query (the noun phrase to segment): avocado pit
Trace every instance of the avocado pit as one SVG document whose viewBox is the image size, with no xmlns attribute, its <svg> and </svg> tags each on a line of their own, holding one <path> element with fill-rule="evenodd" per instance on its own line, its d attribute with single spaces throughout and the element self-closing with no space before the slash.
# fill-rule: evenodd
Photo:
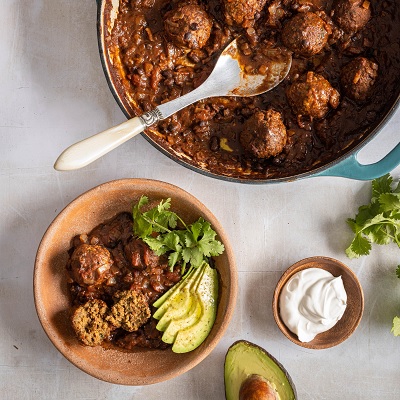
<svg viewBox="0 0 400 400">
<path fill-rule="evenodd" d="M 253 374 L 246 378 L 243 382 L 240 389 L 239 396 L 239 400 L 278 400 L 275 390 L 271 386 L 267 380 L 263 377 L 257 374 Z"/>
</svg>

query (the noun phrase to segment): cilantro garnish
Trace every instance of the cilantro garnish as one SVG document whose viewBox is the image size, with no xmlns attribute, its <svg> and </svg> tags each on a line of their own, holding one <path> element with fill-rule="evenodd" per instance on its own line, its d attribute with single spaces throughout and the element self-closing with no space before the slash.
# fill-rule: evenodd
<svg viewBox="0 0 400 400">
<path fill-rule="evenodd" d="M 383 245 L 394 241 L 400 248 L 400 184 L 393 188 L 393 178 L 388 174 L 383 176 L 372 181 L 372 196 L 370 204 L 359 207 L 358 213 L 354 219 L 349 218 L 347 221 L 355 235 L 350 245 L 346 250 L 346 253 L 349 258 L 357 258 L 363 255 L 368 255 L 372 248 L 372 243 Z"/>
<path fill-rule="evenodd" d="M 383 245 L 393 242 L 400 246 L 400 183 L 395 185 L 390 174 L 387 174 L 372 181 L 372 194 L 370 204 L 359 207 L 358 213 L 354 219 L 348 219 L 347 222 L 353 231 L 355 235 L 350 245 L 346 250 L 346 253 L 349 258 L 357 258 L 364 255 L 368 255 L 372 248 L 372 243 Z M 393 320 L 393 324 L 391 332 L 396 336 L 400 336 L 400 317 L 396 316 Z M 396 270 L 397 277 L 400 278 L 400 264 Z"/>
<path fill-rule="evenodd" d="M 168 261 L 171 271 L 177 263 L 181 263 L 181 272 L 184 273 L 187 265 L 190 264 L 190 268 L 198 268 L 205 262 L 209 262 L 209 257 L 221 255 L 224 250 L 224 245 L 219 241 L 215 239 L 216 233 L 211 227 L 210 223 L 201 218 L 192 224 L 188 225 L 175 213 L 169 210 L 171 205 L 171 199 L 162 200 L 157 206 L 145 212 L 140 211 L 142 207 L 148 204 L 149 200 L 146 196 L 142 196 L 139 201 L 133 208 L 133 233 L 139 237 L 159 256 L 168 253 Z M 178 229 L 178 224 L 182 225 L 183 229 Z"/>
</svg>

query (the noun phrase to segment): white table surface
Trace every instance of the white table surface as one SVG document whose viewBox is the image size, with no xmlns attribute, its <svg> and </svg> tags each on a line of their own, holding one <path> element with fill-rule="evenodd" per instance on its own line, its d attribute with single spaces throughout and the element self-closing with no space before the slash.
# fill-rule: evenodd
<svg viewBox="0 0 400 400">
<path fill-rule="evenodd" d="M 336 178 L 314 178 L 276 185 L 241 185 L 209 178 L 182 167 L 157 151 L 140 135 L 95 163 L 79 171 L 59 173 L 53 169 L 53 163 L 63 149 L 74 142 L 125 120 L 109 90 L 100 65 L 96 37 L 96 1 L 3 0 L 0 29 L 0 253 L 2 258 L 0 273 L 0 399 L 224 399 L 223 366 L 226 350 L 235 340 L 246 339 L 264 347 L 288 369 L 296 385 L 300 400 L 321 399 L 400 399 L 400 339 L 390 333 L 393 315 L 400 314 L 400 280 L 395 277 L 395 267 L 400 261 L 400 251 L 396 246 L 374 247 L 371 256 L 349 261 L 344 253 L 352 234 L 344 220 L 353 216 L 359 206 L 369 200 L 370 183 Z M 82 372 L 63 358 L 47 338 L 37 318 L 33 301 L 32 278 L 35 253 L 42 235 L 53 218 L 73 199 L 84 191 L 106 181 L 127 177 L 155 178 L 180 186 L 197 197 L 217 216 L 228 233 L 235 249 L 239 276 L 239 292 L 237 306 L 231 323 L 224 337 L 209 357 L 189 372 L 173 380 L 145 387 L 118 386 L 100 381 Z M 270 305 L 274 288 L 282 272 L 294 262 L 312 255 L 330 256 L 347 263 L 359 277 L 365 293 L 365 312 L 360 326 L 348 340 L 335 348 L 317 351 L 302 349 L 285 338 L 274 322 Z M 367 163 L 377 161 L 400 140 L 400 109 L 379 135 L 359 155 L 360 161 Z M 400 167 L 392 175 L 399 177 Z"/>
</svg>

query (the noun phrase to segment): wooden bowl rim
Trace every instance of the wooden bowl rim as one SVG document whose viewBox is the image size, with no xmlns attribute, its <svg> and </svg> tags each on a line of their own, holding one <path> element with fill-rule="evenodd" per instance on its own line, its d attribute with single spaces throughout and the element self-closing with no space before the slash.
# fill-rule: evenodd
<svg viewBox="0 0 400 400">
<path fill-rule="evenodd" d="M 276 323 L 283 334 L 292 342 L 302 347 L 315 350 L 331 348 L 343 342 L 354 333 L 362 318 L 364 307 L 364 296 L 362 287 L 356 275 L 350 268 L 340 261 L 331 257 L 321 256 L 313 256 L 301 260 L 292 265 L 283 273 L 276 286 L 273 297 L 272 306 L 274 318 Z M 339 270 L 343 272 L 342 276 L 347 276 L 354 282 L 356 289 L 356 293 L 347 290 L 345 285 L 346 292 L 348 297 L 348 306 L 342 318 L 337 325 L 343 320 L 349 311 L 349 304 L 354 301 L 356 306 L 356 315 L 351 324 L 344 330 L 340 336 L 325 342 L 320 343 L 320 339 L 327 335 L 334 327 L 326 332 L 319 334 L 311 342 L 301 342 L 296 335 L 287 328 L 280 316 L 279 309 L 279 299 L 282 289 L 291 276 L 300 271 L 313 267 L 320 268 L 332 273 L 335 277 L 339 275 L 332 272 L 332 269 Z"/>
<path fill-rule="evenodd" d="M 238 283 L 236 264 L 233 250 L 229 242 L 228 237 L 220 223 L 207 207 L 191 194 L 178 186 L 158 180 L 139 178 L 126 178 L 106 182 L 90 189 L 79 195 L 66 206 L 54 219 L 46 230 L 40 243 L 36 254 L 33 277 L 33 287 L 35 308 L 40 322 L 47 336 L 60 353 L 74 365 L 83 371 L 96 378 L 111 383 L 126 385 L 146 385 L 161 382 L 178 376 L 188 371 L 194 367 L 210 354 L 224 334 L 232 318 L 237 299 Z M 226 293 L 226 304 L 219 326 L 214 326 L 209 336 L 202 345 L 192 352 L 177 356 L 178 360 L 183 360 L 182 365 L 177 365 L 172 368 L 154 376 L 116 376 L 115 371 L 100 371 L 90 367 L 88 361 L 78 356 L 71 350 L 46 313 L 46 308 L 41 293 L 43 293 L 43 270 L 41 266 L 51 248 L 51 242 L 58 229 L 58 225 L 74 210 L 93 196 L 103 196 L 108 192 L 123 190 L 132 190 L 133 194 L 136 186 L 141 187 L 144 185 L 149 187 L 149 193 L 169 192 L 173 204 L 174 195 L 179 197 L 181 202 L 187 200 L 192 207 L 202 213 L 211 224 L 213 228 L 217 233 L 219 238 L 224 244 L 228 268 L 226 272 L 230 282 L 224 282 L 224 289 Z M 94 353 L 106 357 L 129 357 L 125 354 L 140 354 L 143 350 L 130 353 L 119 350 L 105 349 L 98 345 Z M 188 358 L 189 362 L 185 362 L 185 354 L 195 353 Z M 169 352 L 175 357 L 175 353 L 168 349 L 161 352 Z M 144 350 L 157 352 L 162 350 Z M 104 356 L 105 352 L 109 352 L 108 355 Z"/>
</svg>

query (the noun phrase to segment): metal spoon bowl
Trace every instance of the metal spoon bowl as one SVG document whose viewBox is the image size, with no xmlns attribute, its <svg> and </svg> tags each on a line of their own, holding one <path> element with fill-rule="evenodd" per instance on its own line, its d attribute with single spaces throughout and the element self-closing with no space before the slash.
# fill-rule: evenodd
<svg viewBox="0 0 400 400">
<path fill-rule="evenodd" d="M 263 50 L 262 69 L 252 65 L 250 58 L 244 56 L 240 53 L 235 39 L 222 52 L 212 72 L 202 85 L 185 95 L 156 107 L 155 109 L 133 118 L 121 124 L 76 143 L 64 150 L 55 162 L 54 168 L 59 171 L 79 169 L 91 163 L 159 121 L 167 118 L 180 110 L 197 101 L 211 97 L 232 96 L 251 97 L 269 91 L 278 85 L 287 75 L 290 69 L 292 60 L 290 53 L 280 49 Z"/>
</svg>

